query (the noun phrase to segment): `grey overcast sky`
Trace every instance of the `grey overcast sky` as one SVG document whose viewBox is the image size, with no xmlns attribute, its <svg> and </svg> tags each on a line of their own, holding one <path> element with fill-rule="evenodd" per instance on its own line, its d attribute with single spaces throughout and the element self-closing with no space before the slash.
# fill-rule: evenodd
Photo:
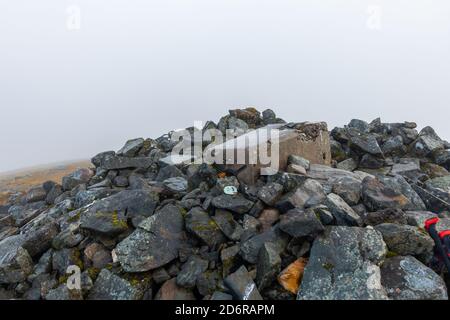
<svg viewBox="0 0 450 320">
<path fill-rule="evenodd" d="M 64 160 L 88 158 L 101 151 L 118 149 L 127 139 L 137 137 L 156 137 L 170 130 L 192 125 L 195 120 L 217 120 L 231 108 L 242 106 L 270 107 L 280 116 L 290 121 L 326 120 L 330 127 L 346 124 L 352 118 L 372 119 L 381 116 L 384 121 L 416 121 L 420 127 L 431 124 L 443 138 L 450 139 L 450 2 L 446 0 L 334 0 L 39 0 L 0 0 L 0 171 Z"/>
</svg>

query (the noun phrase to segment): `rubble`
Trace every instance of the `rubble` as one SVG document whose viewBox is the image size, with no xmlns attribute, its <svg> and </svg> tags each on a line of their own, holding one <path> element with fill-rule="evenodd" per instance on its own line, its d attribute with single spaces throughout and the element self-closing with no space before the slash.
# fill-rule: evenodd
<svg viewBox="0 0 450 320">
<path fill-rule="evenodd" d="M 172 140 L 173 131 L 154 139 L 141 137 L 127 141 L 120 150 L 102 152 L 92 157 L 92 167 L 79 169 L 64 178 L 60 184 L 49 181 L 15 197 L 0 207 L 0 298 L 37 300 L 114 299 L 250 300 L 397 299 L 448 299 L 448 278 L 434 252 L 434 243 L 423 227 L 427 219 L 438 216 L 437 231 L 450 229 L 450 145 L 428 126 L 418 133 L 415 122 L 383 123 L 380 118 L 370 122 L 354 119 L 346 126 L 328 131 L 326 123 L 288 122 L 278 118 L 272 110 L 259 111 L 253 108 L 232 110 L 217 123 L 210 121 L 202 128 L 186 128 L 190 136 L 212 129 L 225 133 L 231 129 L 237 129 L 231 137 L 211 146 L 212 139 L 202 140 L 200 151 L 223 150 L 247 154 L 243 164 L 199 161 L 199 154 L 175 154 L 177 142 Z M 269 136 L 254 140 L 254 134 L 279 129 L 280 142 L 275 163 L 252 162 L 249 157 L 256 147 L 275 141 Z M 70 289 L 68 268 L 78 268 L 81 274 L 81 289 Z"/>
</svg>

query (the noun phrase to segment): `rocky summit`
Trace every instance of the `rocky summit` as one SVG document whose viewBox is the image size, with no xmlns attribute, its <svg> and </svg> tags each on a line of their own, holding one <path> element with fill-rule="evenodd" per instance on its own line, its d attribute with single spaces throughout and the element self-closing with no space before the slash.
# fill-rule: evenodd
<svg viewBox="0 0 450 320">
<path fill-rule="evenodd" d="M 196 140 L 196 133 L 212 129 L 223 133 L 232 128 L 236 134 L 233 139 L 267 127 L 286 130 L 279 150 L 278 169 L 270 174 L 262 174 L 262 163 L 238 166 L 192 161 L 195 156 L 179 156 L 172 153 L 178 142 L 172 131 L 157 138 L 139 138 L 128 140 L 120 150 L 102 152 L 92 157 L 92 167 L 80 168 L 63 178 L 61 184 L 48 181 L 12 198 L 0 208 L 0 299 L 60 300 L 64 299 L 121 300 L 207 299 L 266 300 L 376 299 L 381 300 L 414 299 L 448 299 L 449 276 L 435 251 L 435 243 L 424 228 L 424 220 L 439 216 L 438 230 L 450 229 L 450 145 L 429 126 L 418 131 L 414 122 L 384 123 L 378 118 L 370 122 L 354 119 L 348 125 L 328 130 L 326 123 L 294 123 L 278 118 L 271 109 L 260 112 L 253 108 L 231 110 L 217 122 L 208 121 L 203 129 L 192 127 L 186 130 Z M 211 137 L 200 144 L 205 151 Z"/>
</svg>

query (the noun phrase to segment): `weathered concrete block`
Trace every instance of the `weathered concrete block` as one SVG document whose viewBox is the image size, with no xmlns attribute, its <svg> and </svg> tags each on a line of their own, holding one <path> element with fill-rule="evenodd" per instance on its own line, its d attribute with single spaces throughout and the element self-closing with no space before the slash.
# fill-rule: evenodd
<svg viewBox="0 0 450 320">
<path fill-rule="evenodd" d="M 224 170 L 232 171 L 239 179 L 245 183 L 252 184 L 257 180 L 260 174 L 269 174 L 281 170 L 286 170 L 288 163 L 288 157 L 291 155 L 298 155 L 308 160 L 313 164 L 319 164 L 330 165 L 331 161 L 330 141 L 326 122 L 306 122 L 286 125 L 281 124 L 271 125 L 255 130 L 251 131 L 236 138 L 225 142 L 214 147 L 216 153 L 222 151 L 224 162 Z M 278 133 L 274 132 L 278 129 Z"/>
</svg>

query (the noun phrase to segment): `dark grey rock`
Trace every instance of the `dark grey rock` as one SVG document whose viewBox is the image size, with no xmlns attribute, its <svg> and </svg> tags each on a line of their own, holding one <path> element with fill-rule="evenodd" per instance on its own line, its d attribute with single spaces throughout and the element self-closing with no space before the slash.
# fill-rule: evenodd
<svg viewBox="0 0 450 320">
<path fill-rule="evenodd" d="M 144 296 L 144 292 L 140 287 L 134 286 L 126 280 L 114 274 L 107 269 L 103 269 L 98 276 L 90 293 L 89 292 L 88 300 L 139 300 Z"/>
<path fill-rule="evenodd" d="M 358 168 L 358 162 L 352 158 L 348 158 L 340 162 L 336 165 L 337 169 L 345 170 L 348 171 L 352 171 Z"/>
<path fill-rule="evenodd" d="M 158 194 L 143 190 L 124 190 L 107 198 L 105 198 L 97 201 L 91 206 L 86 209 L 81 215 L 81 228 L 104 235 L 111 236 L 115 236 L 127 230 L 128 228 L 127 220 L 141 217 L 141 219 L 152 215 L 159 201 Z"/>
<path fill-rule="evenodd" d="M 416 257 L 421 261 L 425 263 L 429 262 L 433 255 L 434 240 L 424 231 L 416 227 L 407 225 L 402 225 L 391 223 L 383 223 L 374 227 L 383 235 L 383 238 L 390 251 L 391 251 L 399 255 L 411 255 Z"/>
<path fill-rule="evenodd" d="M 15 235 L 0 241 L 0 284 L 8 284 L 21 282 L 26 279 L 29 274 L 33 271 L 33 263 L 31 258 L 26 249 L 22 248 L 23 239 L 23 235 Z"/>
<path fill-rule="evenodd" d="M 267 231 L 260 234 L 256 235 L 245 241 L 240 243 L 240 254 L 243 259 L 249 263 L 253 264 L 257 263 L 258 254 L 260 249 L 265 243 L 269 242 L 273 242 L 279 250 L 280 252 L 286 247 L 287 243 L 287 238 L 280 233 L 276 226 Z"/>
<path fill-rule="evenodd" d="M 215 291 L 212 295 L 210 299 L 211 300 L 221 300 L 225 301 L 226 300 L 232 300 L 233 297 L 230 295 L 226 293 L 219 291 Z"/>
<path fill-rule="evenodd" d="M 361 193 L 362 185 L 361 181 L 355 178 L 351 177 L 341 177 L 334 180 L 332 186 L 332 192 L 340 196 L 345 202 L 351 206 L 357 205 L 359 202 L 361 197 Z"/>
<path fill-rule="evenodd" d="M 217 196 L 212 199 L 212 205 L 217 208 L 229 210 L 236 213 L 243 214 L 249 212 L 252 207 L 254 203 L 246 198 L 239 194 L 233 195 L 229 195 L 223 194 L 218 196 Z"/>
<path fill-rule="evenodd" d="M 51 222 L 43 225 L 32 229 L 25 233 L 23 242 L 22 247 L 27 250 L 31 257 L 35 257 L 39 256 L 49 249 L 51 245 L 53 238 L 56 237 L 59 232 L 59 226 L 55 223 Z"/>
<path fill-rule="evenodd" d="M 153 163 L 153 159 L 150 157 L 125 157 L 117 156 L 112 154 L 108 154 L 100 160 L 100 167 L 107 170 L 113 170 L 131 168 L 139 168 L 146 169 L 150 167 Z"/>
<path fill-rule="evenodd" d="M 64 248 L 60 250 L 53 251 L 52 258 L 52 269 L 58 272 L 59 275 L 65 275 L 69 266 L 75 265 L 83 269 L 83 264 L 81 260 L 81 256 L 79 251 L 75 248 Z"/>
<path fill-rule="evenodd" d="M 388 177 L 381 177 L 380 175 L 379 179 L 370 177 L 366 177 L 363 181 L 362 186 L 362 196 L 364 204 L 372 211 L 376 211 L 384 209 L 393 208 L 415 210 L 425 210 L 425 205 L 418 195 L 405 180 L 402 176 Z"/>
<path fill-rule="evenodd" d="M 372 155 L 379 156 L 383 154 L 381 149 L 374 135 L 366 134 L 368 135 L 357 135 L 350 137 L 350 148 L 351 148 L 360 152 L 364 153 L 368 153 Z"/>
<path fill-rule="evenodd" d="M 42 187 L 44 186 L 35 186 L 28 191 L 25 196 L 26 202 L 30 203 L 34 202 L 41 201 L 45 200 L 47 196 L 47 191 Z"/>
<path fill-rule="evenodd" d="M 409 256 L 398 256 L 387 259 L 381 267 L 381 281 L 390 299 L 397 300 L 447 300 L 448 296 L 447 289 L 442 278 L 432 270 L 424 265 L 413 257 Z"/>
<path fill-rule="evenodd" d="M 279 228 L 284 232 L 295 238 L 303 237 L 308 236 L 314 236 L 323 231 L 324 228 L 321 222 L 317 217 L 315 213 L 312 209 L 302 210 L 297 208 L 291 210 L 284 214 L 280 216 Z"/>
<path fill-rule="evenodd" d="M 181 270 L 178 274 L 176 280 L 177 285 L 186 288 L 193 288 L 195 285 L 198 277 L 204 272 L 208 269 L 208 261 L 202 259 L 196 256 L 191 256 L 186 263 L 182 266 Z"/>
<path fill-rule="evenodd" d="M 8 212 L 11 217 L 14 221 L 14 226 L 20 227 L 24 225 L 30 221 L 35 218 L 46 208 L 46 204 L 43 200 L 39 202 L 36 202 L 24 205 L 14 205 L 10 207 Z"/>
<path fill-rule="evenodd" d="M 164 186 L 171 192 L 176 193 L 183 193 L 187 192 L 188 187 L 188 183 L 186 179 L 182 177 L 173 177 L 167 179 L 163 181 Z"/>
<path fill-rule="evenodd" d="M 408 222 L 407 216 L 403 210 L 397 209 L 384 209 L 384 210 L 373 212 L 369 212 L 365 214 L 363 220 L 366 225 L 371 225 L 373 226 L 384 223 L 388 223 L 407 224 Z"/>
<path fill-rule="evenodd" d="M 157 181 L 163 182 L 165 180 L 170 179 L 168 178 L 182 177 L 184 178 L 185 176 L 181 170 L 177 167 L 174 165 L 167 165 L 159 170 L 158 174 L 155 179 Z"/>
<path fill-rule="evenodd" d="M 353 128 L 361 132 L 361 133 L 365 133 L 369 132 L 369 124 L 366 122 L 362 120 L 357 119 L 353 119 L 349 122 L 348 127 Z"/>
<path fill-rule="evenodd" d="M 239 300 L 262 300 L 262 297 L 259 292 L 256 286 L 247 270 L 245 266 L 241 266 L 237 271 L 231 274 L 227 277 L 224 280 L 225 285 L 230 289 L 234 297 Z"/>
<path fill-rule="evenodd" d="M 304 300 L 348 300 L 387 299 L 386 292 L 382 286 L 379 266 L 384 260 L 387 250 L 380 233 L 370 228 L 335 226 L 327 227 L 325 232 L 315 239 L 310 255 L 309 261 L 305 268 L 302 281 L 298 292 L 297 299 Z"/>
<path fill-rule="evenodd" d="M 234 220 L 233 215 L 228 211 L 219 209 L 215 209 L 215 214 L 212 218 L 218 226 L 223 233 L 231 240 L 238 241 L 243 233 L 243 228 Z"/>
<path fill-rule="evenodd" d="M 117 258 L 120 263 L 126 272 L 143 272 L 158 268 L 166 264 L 175 259 L 178 255 L 178 251 L 182 243 L 182 233 L 184 226 L 183 216 L 179 208 L 173 205 L 168 204 L 152 216 L 143 221 L 133 233 L 117 245 L 116 250 Z"/>
<path fill-rule="evenodd" d="M 400 155 L 405 154 L 407 150 L 406 146 L 404 146 L 404 142 L 402 136 L 400 135 L 396 135 L 398 136 L 391 137 L 386 140 L 381 147 L 384 154 L 387 155 Z"/>
<path fill-rule="evenodd" d="M 118 156 L 132 157 L 136 156 L 136 155 L 143 146 L 144 144 L 144 139 L 142 138 L 138 138 L 136 139 L 128 140 L 125 144 L 117 153 Z"/>
<path fill-rule="evenodd" d="M 209 247 L 214 248 L 220 244 L 226 241 L 224 236 L 216 222 L 212 219 L 210 217 L 207 212 L 198 207 L 195 207 L 187 213 L 185 220 L 186 222 L 186 230 L 197 237 L 209 246 Z"/>
<path fill-rule="evenodd" d="M 259 252 L 258 257 L 257 267 L 256 282 L 260 291 L 264 290 L 268 286 L 274 281 L 281 270 L 281 259 L 279 254 L 278 249 L 273 243 L 267 243 L 262 246 Z"/>
<path fill-rule="evenodd" d="M 268 183 L 259 189 L 257 194 L 259 199 L 269 206 L 273 206 L 283 194 L 283 186 L 277 183 Z"/>
<path fill-rule="evenodd" d="M 327 197 L 325 203 L 328 208 L 333 215 L 338 225 L 358 226 L 362 225 L 362 220 L 360 216 L 340 197 L 336 194 L 330 193 Z"/>
<path fill-rule="evenodd" d="M 322 185 L 318 182 L 312 179 L 307 179 L 304 183 L 293 191 L 285 195 L 277 202 L 276 207 L 283 213 L 295 208 L 305 208 L 313 206 L 319 204 L 325 200 L 326 194 L 323 189 Z"/>
<path fill-rule="evenodd" d="M 223 276 L 225 277 L 229 274 L 237 270 L 238 267 L 242 264 L 242 260 L 239 254 L 239 246 L 237 245 L 233 245 L 235 246 L 228 247 L 221 250 L 220 255 L 222 266 Z"/>
<path fill-rule="evenodd" d="M 68 175 L 62 178 L 62 186 L 64 190 L 71 190 L 78 186 L 78 185 L 85 184 L 93 177 L 94 173 L 91 169 L 87 168 L 81 168 Z"/>
</svg>

